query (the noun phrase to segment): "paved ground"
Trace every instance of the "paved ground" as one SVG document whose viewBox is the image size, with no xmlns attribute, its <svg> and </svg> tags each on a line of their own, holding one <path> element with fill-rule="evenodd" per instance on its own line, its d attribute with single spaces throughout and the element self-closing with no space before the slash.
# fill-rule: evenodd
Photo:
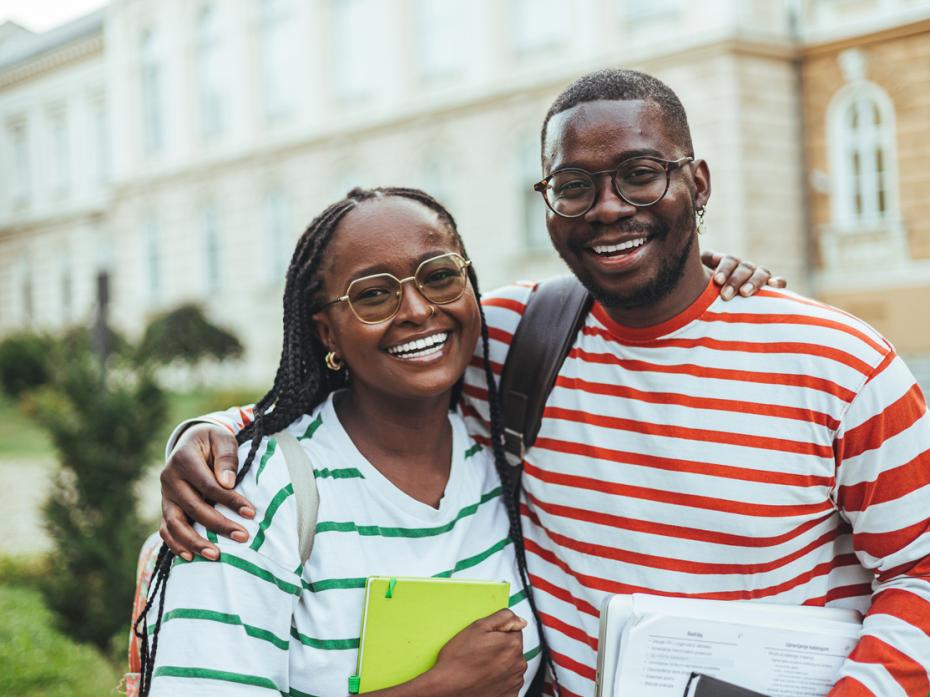
<svg viewBox="0 0 930 697">
<path fill-rule="evenodd" d="M 0 460 L 0 538 L 0 554 L 29 554 L 48 550 L 50 543 L 42 524 L 41 509 L 53 480 L 56 465 L 51 461 L 16 461 Z M 157 478 L 158 467 L 154 466 L 142 483 L 141 492 L 143 515 L 154 520 L 159 508 L 159 490 Z"/>
</svg>

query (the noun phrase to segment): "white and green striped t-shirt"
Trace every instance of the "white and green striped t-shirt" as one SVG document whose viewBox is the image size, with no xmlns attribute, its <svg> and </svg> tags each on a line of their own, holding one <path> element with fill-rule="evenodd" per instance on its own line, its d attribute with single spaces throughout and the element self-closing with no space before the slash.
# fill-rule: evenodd
<svg viewBox="0 0 930 697">
<path fill-rule="evenodd" d="M 362 456 L 340 424 L 331 399 L 289 426 L 313 463 L 321 502 L 313 550 L 308 563 L 301 568 L 298 544 L 296 508 L 286 463 L 273 437 L 264 439 L 250 470 L 238 488 L 256 507 L 256 519 L 246 520 L 221 506 L 222 513 L 250 531 L 250 541 L 242 544 L 220 537 L 220 562 L 176 560 L 169 579 L 154 673 L 152 696 L 265 695 L 277 693 L 296 696 L 345 697 L 348 677 L 355 672 L 365 579 L 372 575 L 473 578 L 511 582 L 510 608 L 529 622 L 522 639 L 529 664 L 524 692 L 539 664 L 539 638 L 519 577 L 498 475 L 488 452 L 470 438 L 459 415 L 451 414 L 453 457 L 450 478 L 438 510 L 415 500 L 398 489 Z M 249 444 L 239 448 L 240 463 L 244 462 Z"/>
</svg>

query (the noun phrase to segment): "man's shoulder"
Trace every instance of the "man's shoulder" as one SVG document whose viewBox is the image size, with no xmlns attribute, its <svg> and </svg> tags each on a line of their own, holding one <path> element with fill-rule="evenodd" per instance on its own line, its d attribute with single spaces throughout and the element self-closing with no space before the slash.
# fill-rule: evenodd
<svg viewBox="0 0 930 697">
<path fill-rule="evenodd" d="M 764 288 L 751 298 L 740 298 L 728 303 L 716 302 L 705 318 L 741 330 L 748 336 L 754 336 L 754 340 L 793 342 L 819 345 L 826 351 L 840 351 L 854 356 L 871 367 L 879 365 L 894 349 L 887 339 L 866 322 L 839 308 L 785 289 Z"/>
<path fill-rule="evenodd" d="M 530 296 L 538 285 L 538 282 L 524 281 L 519 282 L 501 287 L 487 293 L 482 294 L 481 302 L 487 315 L 489 323 L 496 324 L 491 318 L 507 323 L 517 323 L 522 316 Z"/>
</svg>

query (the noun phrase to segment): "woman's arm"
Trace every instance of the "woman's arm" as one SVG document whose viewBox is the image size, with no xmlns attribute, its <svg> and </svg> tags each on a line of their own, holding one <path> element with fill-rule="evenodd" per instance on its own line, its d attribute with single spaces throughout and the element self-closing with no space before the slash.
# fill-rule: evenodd
<svg viewBox="0 0 930 697">
<path fill-rule="evenodd" d="M 436 665 L 424 674 L 402 685 L 369 693 L 373 697 L 516 697 L 523 685 L 527 664 L 523 656 L 522 631 L 527 623 L 506 609 L 478 620 L 455 636 L 440 651 Z"/>
</svg>

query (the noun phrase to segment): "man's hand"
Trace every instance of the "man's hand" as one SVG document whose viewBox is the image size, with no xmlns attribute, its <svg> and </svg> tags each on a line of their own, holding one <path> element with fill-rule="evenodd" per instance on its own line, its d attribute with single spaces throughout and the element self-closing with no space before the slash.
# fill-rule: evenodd
<svg viewBox="0 0 930 697">
<path fill-rule="evenodd" d="M 244 518 L 253 518 L 256 512 L 248 500 L 233 490 L 238 466 L 238 445 L 234 436 L 226 430 L 216 425 L 203 423 L 194 425 L 184 431 L 170 455 L 161 476 L 163 518 L 159 530 L 161 537 L 174 553 L 189 561 L 197 554 L 209 559 L 218 559 L 220 550 L 193 530 L 190 519 L 219 534 L 240 542 L 249 540 L 247 531 L 218 512 L 209 502 L 218 503 L 238 512 Z"/>
<path fill-rule="evenodd" d="M 752 295 L 765 285 L 781 288 L 786 287 L 787 283 L 785 279 L 779 276 L 773 276 L 768 269 L 734 257 L 718 253 L 711 250 L 702 251 L 701 257 L 703 264 L 714 271 L 713 280 L 717 285 L 722 286 L 720 296 L 725 300 L 731 299 L 738 293 L 747 298 Z"/>
</svg>

